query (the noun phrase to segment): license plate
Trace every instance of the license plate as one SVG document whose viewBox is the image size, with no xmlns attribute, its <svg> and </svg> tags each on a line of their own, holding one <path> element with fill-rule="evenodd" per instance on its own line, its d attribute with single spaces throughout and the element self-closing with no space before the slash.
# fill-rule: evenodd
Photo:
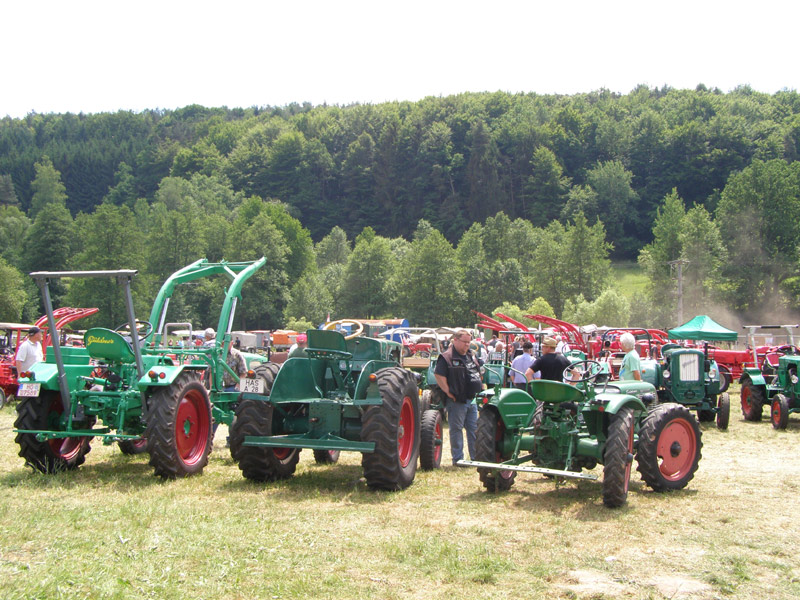
<svg viewBox="0 0 800 600">
<path fill-rule="evenodd" d="M 264 394 L 264 380 L 260 378 L 242 378 L 240 381 L 240 392 L 247 393 Z"/>
<path fill-rule="evenodd" d="M 40 383 L 21 383 L 18 388 L 16 396 L 21 397 L 38 397 L 40 393 Z"/>
</svg>

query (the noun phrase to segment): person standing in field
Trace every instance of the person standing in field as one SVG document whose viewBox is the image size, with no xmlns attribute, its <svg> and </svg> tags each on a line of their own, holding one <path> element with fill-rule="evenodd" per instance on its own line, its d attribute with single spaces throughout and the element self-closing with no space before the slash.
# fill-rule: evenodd
<svg viewBox="0 0 800 600">
<path fill-rule="evenodd" d="M 623 359 L 620 371 L 620 380 L 641 380 L 641 367 L 640 358 L 635 348 L 635 338 L 629 331 L 620 336 L 620 344 L 622 348 L 626 353 Z"/>
</svg>

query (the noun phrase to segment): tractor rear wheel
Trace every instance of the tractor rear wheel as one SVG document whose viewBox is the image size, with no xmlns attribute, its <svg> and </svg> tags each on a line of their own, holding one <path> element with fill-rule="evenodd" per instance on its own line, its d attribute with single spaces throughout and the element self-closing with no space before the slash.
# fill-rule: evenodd
<svg viewBox="0 0 800 600">
<path fill-rule="evenodd" d="M 76 468 L 85 462 L 85 456 L 90 450 L 90 437 L 80 437 L 58 438 L 40 442 L 36 440 L 36 434 L 26 433 L 17 433 L 16 441 L 20 448 L 19 455 L 25 459 L 26 464 L 43 473 L 51 474 Z M 43 391 L 39 397 L 24 398 L 17 406 L 17 416 L 14 429 L 59 431 L 63 429 L 60 421 L 63 409 L 60 393 L 53 391 Z"/>
<path fill-rule="evenodd" d="M 268 437 L 273 435 L 272 425 L 273 407 L 267 402 L 258 400 L 246 399 L 239 402 L 230 431 L 230 442 L 233 458 L 237 463 L 245 478 L 255 481 L 265 482 L 286 479 L 294 474 L 300 455 L 300 448 L 278 448 L 242 445 L 246 436 Z"/>
<path fill-rule="evenodd" d="M 619 411 L 612 420 L 609 426 L 608 437 L 604 452 L 604 465 L 602 491 L 605 506 L 615 508 L 623 505 L 627 499 L 634 448 L 634 420 L 633 411 L 629 408 L 624 408 Z"/>
<path fill-rule="evenodd" d="M 490 408 L 484 408 L 479 414 L 476 436 L 476 460 L 482 462 L 498 463 L 504 460 L 501 450 L 506 431 L 504 423 L 497 412 Z M 513 485 L 516 475 L 516 471 L 510 470 L 497 471 L 491 468 L 479 467 L 478 472 L 480 481 L 489 492 L 507 491 Z"/>
<path fill-rule="evenodd" d="M 441 415 L 439 411 L 430 409 L 423 412 L 421 426 L 420 459 L 420 465 L 423 470 L 432 470 L 440 467 L 442 455 L 443 431 Z"/>
<path fill-rule="evenodd" d="M 431 389 L 427 389 L 422 392 L 420 399 L 420 412 L 422 416 L 426 411 L 431 409 Z"/>
<path fill-rule="evenodd" d="M 718 429 L 723 430 L 727 430 L 729 424 L 730 408 L 730 400 L 728 392 L 724 392 L 719 395 L 717 403 L 716 424 Z"/>
<path fill-rule="evenodd" d="M 340 457 L 341 451 L 337 450 L 325 450 L 317 449 L 313 451 L 314 460 L 318 464 L 333 464 L 337 463 Z"/>
<path fill-rule="evenodd" d="M 151 408 L 148 416 L 145 435 L 150 459 L 149 463 L 154 469 L 154 474 L 165 479 L 173 479 L 202 473 L 207 463 L 211 447 L 211 407 L 207 391 L 196 373 L 184 371 L 171 385 L 156 389 L 148 403 Z"/>
<path fill-rule="evenodd" d="M 676 403 L 669 403 L 656 406 L 646 417 L 640 429 L 637 456 L 637 469 L 641 474 L 643 480 L 655 491 L 675 490 L 684 488 L 694 476 L 700 460 L 702 444 L 699 424 L 686 407 Z"/>
<path fill-rule="evenodd" d="M 280 369 L 281 365 L 271 362 L 268 362 L 260 364 L 253 369 L 255 376 L 261 378 L 264 382 L 264 395 L 269 395 L 271 391 L 275 379 Z M 242 441 L 234 438 L 234 436 L 229 435 L 229 443 L 231 455 L 235 462 L 238 450 L 237 444 Z M 237 404 L 241 402 L 241 396 Z"/>
<path fill-rule="evenodd" d="M 118 447 L 123 454 L 130 455 L 135 455 L 143 453 L 147 451 L 147 440 L 144 438 L 136 440 L 123 440 L 118 442 Z"/>
<path fill-rule="evenodd" d="M 742 379 L 741 390 L 741 407 L 744 418 L 748 421 L 760 421 L 762 417 L 763 404 L 765 399 L 764 391 L 761 386 L 754 385 L 750 377 L 746 376 Z"/>
<path fill-rule="evenodd" d="M 415 478 L 420 442 L 420 414 L 418 406 L 419 396 L 414 374 L 400 367 L 390 367 L 376 371 L 378 386 L 382 400 L 382 404 L 368 407 L 363 415 L 361 435 L 361 441 L 375 443 L 375 452 L 362 454 L 362 465 L 367 485 L 373 489 L 396 490 L 403 489 L 409 486 Z"/>
<path fill-rule="evenodd" d="M 786 429 L 788 424 L 789 406 L 788 398 L 782 394 L 777 394 L 773 399 L 771 406 L 771 420 L 773 428 L 778 429 Z"/>
</svg>

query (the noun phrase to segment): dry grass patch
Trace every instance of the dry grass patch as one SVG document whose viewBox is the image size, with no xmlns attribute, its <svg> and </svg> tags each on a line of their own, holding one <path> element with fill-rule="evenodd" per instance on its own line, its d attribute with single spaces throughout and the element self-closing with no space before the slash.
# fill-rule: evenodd
<svg viewBox="0 0 800 600">
<path fill-rule="evenodd" d="M 667 494 L 652 493 L 635 474 L 627 506 L 617 510 L 604 509 L 598 482 L 568 482 L 558 487 L 540 476 L 520 474 L 509 493 L 495 495 L 484 492 L 474 470 L 449 468 L 419 473 L 412 487 L 397 493 L 369 492 L 361 476 L 360 454 L 343 454 L 339 465 L 317 466 L 305 451 L 295 478 L 271 484 L 254 484 L 243 479 L 224 445 L 225 428 L 220 429 L 210 463 L 201 477 L 165 483 L 153 477 L 145 456 L 131 457 L 96 442 L 80 470 L 49 477 L 24 469 L 12 436 L 13 408 L 0 410 L 0 576 L 3 598 L 367 598 L 479 599 L 518 596 L 557 598 L 787 598 L 800 597 L 800 574 L 795 562 L 800 536 L 793 509 L 800 481 L 800 461 L 796 458 L 800 421 L 794 415 L 786 432 L 775 432 L 768 422 L 744 423 L 735 407 L 728 433 L 703 426 L 703 458 L 696 476 L 686 490 Z M 446 447 L 443 465 L 451 461 Z"/>
</svg>

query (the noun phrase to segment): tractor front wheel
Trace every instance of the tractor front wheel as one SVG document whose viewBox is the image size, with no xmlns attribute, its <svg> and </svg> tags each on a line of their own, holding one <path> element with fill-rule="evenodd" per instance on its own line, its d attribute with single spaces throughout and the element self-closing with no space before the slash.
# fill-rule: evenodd
<svg viewBox="0 0 800 600">
<path fill-rule="evenodd" d="M 644 481 L 655 491 L 675 490 L 684 488 L 694 476 L 700 460 L 702 444 L 699 424 L 686 407 L 676 403 L 668 403 L 656 406 L 646 417 L 640 429 L 637 457 L 638 469 Z"/>
<path fill-rule="evenodd" d="M 207 391 L 197 375 L 188 371 L 181 374 L 171 385 L 157 389 L 150 398 L 149 405 L 151 409 L 147 419 L 147 425 L 145 434 L 150 460 L 149 464 L 154 467 L 154 473 L 164 479 L 173 479 L 202 473 L 207 463 L 211 447 L 211 407 Z"/>
<path fill-rule="evenodd" d="M 749 377 L 745 376 L 742 381 L 741 388 L 741 407 L 744 418 L 748 421 L 760 421 L 762 417 L 763 405 L 765 398 L 764 391 L 761 386 L 754 385 L 752 381 Z"/>
<path fill-rule="evenodd" d="M 272 426 L 273 406 L 265 401 L 247 399 L 239 402 L 230 429 L 230 442 L 233 458 L 237 463 L 245 478 L 255 481 L 265 482 L 286 479 L 294 474 L 300 455 L 300 450 L 296 448 L 278 448 L 242 445 L 247 436 L 267 437 L 273 435 Z"/>
<path fill-rule="evenodd" d="M 36 434 L 26 433 L 18 433 L 15 439 L 20 448 L 19 455 L 25 459 L 26 464 L 43 473 L 50 474 L 74 469 L 85 462 L 85 456 L 90 450 L 90 437 L 78 437 L 58 438 L 40 442 L 36 438 Z M 56 431 L 63 430 L 61 419 L 63 408 L 60 393 L 53 391 L 43 391 L 39 397 L 24 398 L 17 406 L 17 417 L 14 424 L 15 429 Z"/>
<path fill-rule="evenodd" d="M 261 378 L 264 382 L 264 395 L 269 395 L 275 380 L 280 369 L 281 365 L 271 362 L 267 362 L 260 364 L 253 369 L 255 376 Z M 242 441 L 229 435 L 229 443 L 231 455 L 235 462 L 239 449 L 237 445 Z M 241 403 L 241 395 L 238 404 Z"/>
<path fill-rule="evenodd" d="M 421 427 L 420 458 L 420 465 L 423 470 L 432 470 L 440 467 L 442 455 L 443 431 L 441 415 L 439 411 L 430 409 L 423 412 Z"/>
<path fill-rule="evenodd" d="M 144 438 L 136 440 L 122 440 L 118 442 L 118 447 L 123 454 L 130 455 L 137 455 L 147 451 L 147 440 Z"/>
<path fill-rule="evenodd" d="M 719 366 L 720 386 L 719 393 L 723 393 L 727 391 L 733 379 L 732 373 L 729 368 L 724 366 Z"/>
<path fill-rule="evenodd" d="M 615 508 L 623 505 L 627 499 L 634 448 L 634 420 L 633 411 L 629 408 L 624 408 L 617 413 L 610 423 L 607 440 L 604 452 L 604 465 L 602 490 L 603 496 L 603 503 L 610 508 Z"/>
<path fill-rule="evenodd" d="M 478 421 L 476 436 L 476 460 L 482 462 L 498 463 L 503 461 L 502 446 L 506 431 L 504 423 L 498 413 L 493 408 L 484 408 L 480 413 Z M 498 470 L 479 466 L 478 471 L 480 481 L 489 492 L 507 491 L 513 485 L 516 475 L 516 471 L 510 470 Z"/>
<path fill-rule="evenodd" d="M 383 402 L 379 405 L 371 406 L 365 411 L 362 422 L 361 441 L 375 443 L 375 452 L 362 454 L 362 465 L 367 485 L 373 489 L 396 490 L 403 489 L 409 486 L 415 478 L 420 442 L 420 414 L 418 405 L 419 395 L 413 373 L 400 367 L 389 367 L 376 371 L 378 388 Z"/>
<path fill-rule="evenodd" d="M 341 451 L 337 450 L 323 450 L 317 449 L 313 451 L 314 460 L 318 464 L 333 464 L 337 463 L 340 457 Z"/>
<path fill-rule="evenodd" d="M 3 408 L 6 404 L 8 400 L 8 397 L 5 391 L 1 387 L 0 389 L 0 408 Z"/>
<path fill-rule="evenodd" d="M 717 403 L 716 424 L 718 429 L 723 430 L 727 430 L 729 424 L 730 408 L 730 400 L 728 392 L 722 392 L 719 397 Z"/>
<path fill-rule="evenodd" d="M 789 406 L 788 398 L 782 394 L 777 394 L 773 399 L 771 406 L 771 420 L 773 428 L 778 429 L 786 429 L 788 424 Z"/>
</svg>

